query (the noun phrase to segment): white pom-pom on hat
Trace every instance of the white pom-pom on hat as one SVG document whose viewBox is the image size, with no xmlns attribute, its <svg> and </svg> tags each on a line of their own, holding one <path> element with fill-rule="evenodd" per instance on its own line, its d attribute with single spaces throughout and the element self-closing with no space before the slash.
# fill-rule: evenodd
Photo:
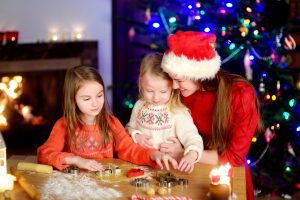
<svg viewBox="0 0 300 200">
<path fill-rule="evenodd" d="M 163 57 L 162 64 L 162 68 L 168 73 L 187 78 L 193 80 L 202 80 L 213 79 L 220 68 L 221 64 L 221 58 L 215 50 L 214 45 L 216 41 L 216 36 L 210 33 L 189 31 L 179 31 L 172 35 L 168 39 L 168 44 L 169 48 L 166 52 Z"/>
</svg>

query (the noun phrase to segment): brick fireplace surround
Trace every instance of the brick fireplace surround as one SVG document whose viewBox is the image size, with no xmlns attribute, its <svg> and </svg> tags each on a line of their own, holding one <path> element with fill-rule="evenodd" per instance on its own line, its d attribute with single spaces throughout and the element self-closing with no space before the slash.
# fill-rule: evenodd
<svg viewBox="0 0 300 200">
<path fill-rule="evenodd" d="M 22 76 L 22 92 L 19 97 L 6 104 L 4 112 L 7 120 L 7 127 L 0 126 L 0 131 L 2 132 L 7 148 L 8 156 L 14 154 L 36 154 L 36 148 L 44 142 L 48 137 L 54 123 L 62 115 L 62 90 L 65 73 L 67 69 L 76 65 L 83 64 L 90 65 L 98 69 L 98 41 L 82 41 L 78 42 L 66 42 L 44 43 L 21 44 L 0 46 L 0 82 L 4 76 L 11 77 L 17 75 Z M 25 121 L 24 118 L 15 108 L 21 105 L 28 105 L 32 107 L 32 115 L 40 120 Z M 0 104 L 1 102 L 1 95 L 2 91 L 0 91 Z"/>
</svg>

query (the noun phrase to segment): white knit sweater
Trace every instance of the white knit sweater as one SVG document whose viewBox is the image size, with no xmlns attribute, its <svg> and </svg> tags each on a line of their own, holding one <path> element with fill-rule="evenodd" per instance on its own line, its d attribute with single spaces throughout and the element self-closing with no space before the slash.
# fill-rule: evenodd
<svg viewBox="0 0 300 200">
<path fill-rule="evenodd" d="M 203 151 L 203 143 L 202 138 L 199 134 L 197 129 L 193 122 L 192 118 L 187 108 L 178 109 L 174 112 L 171 112 L 166 104 L 157 106 L 149 104 L 142 100 L 138 100 L 135 104 L 131 114 L 130 121 L 127 123 L 126 128 L 129 133 L 134 141 L 136 142 L 135 135 L 138 134 L 147 134 L 152 136 L 152 143 L 154 144 L 154 148 L 158 149 L 160 144 L 166 142 L 170 142 L 166 139 L 171 136 L 177 137 L 183 146 L 185 150 L 184 154 L 188 153 L 190 150 L 194 150 L 198 152 L 198 157 L 197 161 L 200 159 Z"/>
</svg>

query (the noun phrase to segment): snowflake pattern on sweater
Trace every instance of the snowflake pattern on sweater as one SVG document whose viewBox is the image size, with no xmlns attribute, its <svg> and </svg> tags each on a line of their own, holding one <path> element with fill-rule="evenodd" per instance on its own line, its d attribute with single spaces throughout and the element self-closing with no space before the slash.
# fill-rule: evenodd
<svg viewBox="0 0 300 200">
<path fill-rule="evenodd" d="M 167 129 L 171 128 L 170 119 L 170 118 L 167 107 L 165 106 L 158 108 L 150 108 L 152 107 L 141 109 L 138 113 L 137 120 L 140 126 L 152 130 L 160 130 Z"/>
</svg>

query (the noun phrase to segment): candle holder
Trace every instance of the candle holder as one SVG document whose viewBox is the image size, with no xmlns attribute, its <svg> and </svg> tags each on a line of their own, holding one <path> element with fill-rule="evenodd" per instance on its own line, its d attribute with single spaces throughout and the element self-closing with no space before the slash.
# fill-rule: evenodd
<svg viewBox="0 0 300 200">
<path fill-rule="evenodd" d="M 227 200 L 231 199 L 231 186 L 227 184 L 212 184 L 211 182 L 209 189 L 209 195 L 210 199 L 215 200 Z"/>
<path fill-rule="evenodd" d="M 8 31 L 5 33 L 6 43 L 8 45 L 12 44 L 14 45 L 18 43 L 18 39 L 19 33 L 18 31 Z"/>
</svg>

